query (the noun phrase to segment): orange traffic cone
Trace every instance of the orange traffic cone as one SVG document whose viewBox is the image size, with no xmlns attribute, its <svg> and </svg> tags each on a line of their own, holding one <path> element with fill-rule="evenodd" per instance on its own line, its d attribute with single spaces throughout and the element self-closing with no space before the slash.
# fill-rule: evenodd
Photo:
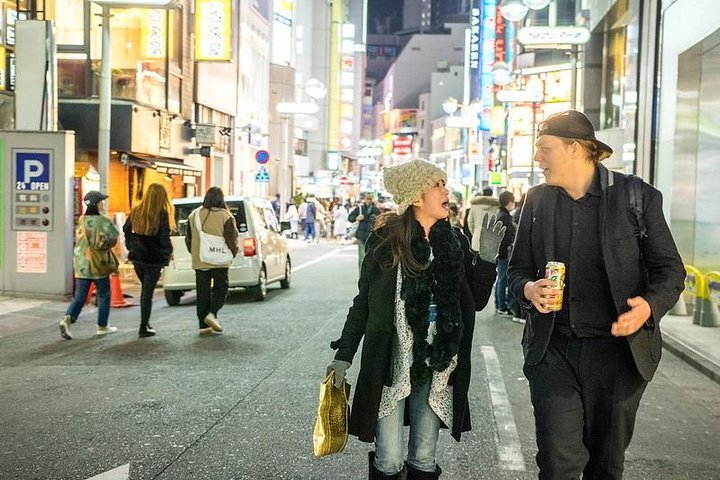
<svg viewBox="0 0 720 480">
<path fill-rule="evenodd" d="M 115 273 L 110 275 L 111 306 L 113 308 L 122 308 L 129 307 L 135 305 L 126 302 L 123 294 L 119 274 Z"/>
</svg>

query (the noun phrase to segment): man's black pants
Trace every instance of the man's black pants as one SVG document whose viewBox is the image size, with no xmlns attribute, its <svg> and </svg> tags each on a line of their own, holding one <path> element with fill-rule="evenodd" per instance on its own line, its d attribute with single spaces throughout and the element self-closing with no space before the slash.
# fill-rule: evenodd
<svg viewBox="0 0 720 480">
<path fill-rule="evenodd" d="M 216 316 L 218 312 L 224 305 L 228 291 L 228 268 L 215 268 L 208 270 L 196 270 L 196 292 L 197 294 L 196 307 L 200 330 L 207 327 L 204 320 L 209 312 Z"/>
<path fill-rule="evenodd" d="M 539 479 L 567 480 L 583 479 L 613 480 L 622 478 L 625 451 L 631 440 L 637 411 L 641 397 L 647 384 L 638 372 L 626 339 L 609 337 L 580 339 L 553 334 L 545 358 L 536 366 L 524 366 L 524 373 L 528 379 L 536 424 L 536 437 L 538 448 L 537 463 L 540 468 Z"/>
</svg>

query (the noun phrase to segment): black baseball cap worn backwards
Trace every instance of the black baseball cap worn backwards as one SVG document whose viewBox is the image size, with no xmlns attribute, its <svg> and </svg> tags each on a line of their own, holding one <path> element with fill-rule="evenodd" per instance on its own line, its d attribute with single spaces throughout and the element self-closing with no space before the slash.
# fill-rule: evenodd
<svg viewBox="0 0 720 480">
<path fill-rule="evenodd" d="M 84 199 L 84 203 L 89 206 L 90 205 L 96 205 L 109 197 L 107 195 L 95 190 L 91 190 L 85 195 Z"/>
<path fill-rule="evenodd" d="M 612 154 L 613 150 L 610 146 L 598 140 L 595 136 L 595 129 L 588 117 L 579 111 L 573 110 L 566 111 L 554 114 L 549 117 L 539 125 L 537 136 L 549 135 L 571 139 L 578 139 L 592 141 L 597 147 L 599 151 Z"/>
</svg>

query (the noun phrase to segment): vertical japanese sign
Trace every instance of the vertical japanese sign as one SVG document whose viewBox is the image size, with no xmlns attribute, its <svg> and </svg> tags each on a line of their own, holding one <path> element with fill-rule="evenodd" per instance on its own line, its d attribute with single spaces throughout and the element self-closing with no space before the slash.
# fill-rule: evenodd
<svg viewBox="0 0 720 480">
<path fill-rule="evenodd" d="M 196 0 L 196 8 L 195 13 L 196 17 L 195 34 L 196 32 L 195 57 L 196 61 L 229 61 L 231 57 L 231 41 L 232 37 L 231 18 L 231 5 L 230 0 Z"/>
<path fill-rule="evenodd" d="M 494 101 L 494 93 L 492 75 L 492 67 L 495 61 L 495 33 L 497 2 L 496 0 L 483 0 L 481 31 L 481 42 L 482 40 L 480 63 L 481 70 L 480 79 L 480 97 L 482 104 L 482 111 L 480 115 L 480 130 L 489 131 L 491 124 L 491 112 Z"/>
<path fill-rule="evenodd" d="M 142 46 L 143 58 L 152 59 L 165 58 L 166 52 L 166 11 L 162 10 L 147 10 L 143 19 L 142 26 Z"/>
</svg>

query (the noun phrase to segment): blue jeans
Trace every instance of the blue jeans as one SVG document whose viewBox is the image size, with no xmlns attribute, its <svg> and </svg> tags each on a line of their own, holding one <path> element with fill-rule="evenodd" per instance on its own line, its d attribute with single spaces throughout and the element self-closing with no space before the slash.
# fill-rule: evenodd
<svg viewBox="0 0 720 480">
<path fill-rule="evenodd" d="M 98 301 L 98 311 L 97 326 L 104 327 L 108 325 L 108 321 L 110 309 L 110 302 L 111 298 L 109 277 L 97 279 L 91 279 L 77 278 L 75 285 L 75 294 L 68 307 L 65 314 L 70 316 L 73 324 L 76 321 L 84 306 L 91 283 L 95 283 Z"/>
<path fill-rule="evenodd" d="M 509 259 L 497 259 L 497 276 L 495 288 L 495 305 L 497 310 L 503 310 L 507 311 L 509 307 L 508 303 L 507 288 L 507 275 Z"/>
<path fill-rule="evenodd" d="M 303 223 L 304 235 L 304 239 L 307 240 L 310 238 L 314 241 L 316 237 L 315 227 L 315 223 L 313 222 L 307 221 Z"/>
<path fill-rule="evenodd" d="M 409 397 L 403 400 L 399 401 L 392 414 L 379 420 L 376 425 L 375 440 L 375 467 L 385 475 L 394 475 L 401 471 L 404 465 L 404 451 L 403 432 L 404 412 L 405 408 L 409 409 L 410 428 L 407 461 L 416 470 L 427 472 L 435 472 L 436 466 L 436 450 L 441 422 L 428 403 L 430 382 L 420 387 L 414 387 Z"/>
</svg>

